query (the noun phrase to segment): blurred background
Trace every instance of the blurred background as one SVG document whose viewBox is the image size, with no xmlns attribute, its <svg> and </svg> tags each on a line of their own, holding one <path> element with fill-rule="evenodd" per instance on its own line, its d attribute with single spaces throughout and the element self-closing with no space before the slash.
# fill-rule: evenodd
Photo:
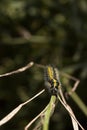
<svg viewBox="0 0 87 130">
<path fill-rule="evenodd" d="M 76 92 L 81 102 L 77 103 L 75 102 L 75 98 L 69 97 L 68 102 L 75 114 L 80 123 L 81 123 L 86 130 L 87 126 L 87 68 L 87 0 L 0 0 L 0 74 L 4 74 L 4 73 L 12 71 L 24 66 L 31 61 L 42 65 L 53 64 L 60 70 L 69 74 L 81 80 Z M 44 73 L 43 69 L 36 67 L 38 66 L 34 66 L 22 73 L 0 78 L 0 119 L 1 119 L 21 103 L 33 96 L 37 93 L 44 88 Z M 23 130 L 25 125 L 30 121 L 46 106 L 50 99 L 49 94 L 45 93 L 27 105 L 11 120 L 7 123 L 1 127 L 1 130 L 10 130 L 8 129 L 17 130 Z M 66 129 L 72 130 L 72 126 L 70 118 L 68 114 L 61 104 L 59 102 L 55 110 L 50 122 L 50 130 L 68 130 Z M 67 79 L 69 85 L 73 87 L 74 81 L 68 79 L 60 73 L 63 90 L 65 93 L 67 86 L 66 81 Z"/>
</svg>

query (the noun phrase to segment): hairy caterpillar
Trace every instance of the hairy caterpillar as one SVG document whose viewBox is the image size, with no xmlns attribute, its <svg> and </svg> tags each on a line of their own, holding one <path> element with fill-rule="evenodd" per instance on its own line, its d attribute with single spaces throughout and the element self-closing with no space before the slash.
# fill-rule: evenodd
<svg viewBox="0 0 87 130">
<path fill-rule="evenodd" d="M 46 65 L 44 72 L 45 84 L 48 90 L 51 94 L 52 95 L 57 95 L 58 93 L 58 87 L 60 83 L 59 80 L 59 74 L 58 69 L 53 66 L 49 65 L 47 67 Z"/>
</svg>

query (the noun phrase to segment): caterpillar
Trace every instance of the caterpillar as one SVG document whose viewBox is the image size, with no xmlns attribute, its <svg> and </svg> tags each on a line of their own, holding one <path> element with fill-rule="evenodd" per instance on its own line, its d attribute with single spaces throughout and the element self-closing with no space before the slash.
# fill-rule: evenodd
<svg viewBox="0 0 87 130">
<path fill-rule="evenodd" d="M 51 65 L 47 65 L 44 70 L 44 74 L 45 84 L 48 90 L 51 94 L 52 95 L 53 95 L 57 96 L 58 92 L 58 87 L 60 83 L 59 77 L 59 73 L 57 68 Z"/>
</svg>

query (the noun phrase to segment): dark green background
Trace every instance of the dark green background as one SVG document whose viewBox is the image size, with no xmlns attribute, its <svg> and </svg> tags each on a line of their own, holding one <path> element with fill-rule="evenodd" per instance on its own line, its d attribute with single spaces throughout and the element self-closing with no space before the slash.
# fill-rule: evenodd
<svg viewBox="0 0 87 130">
<path fill-rule="evenodd" d="M 87 106 L 87 46 L 87 0 L 0 0 L 0 74 L 6 73 L 19 68 L 25 66 L 28 62 L 33 61 L 42 65 L 53 64 L 58 68 L 76 77 L 81 81 L 78 88 L 76 92 Z M 0 78 L 0 119 L 1 119 L 12 110 L 21 103 L 25 101 L 37 93 L 44 88 L 44 73 L 42 69 L 35 66 L 30 69 L 22 73 L 6 77 Z M 49 97 L 47 93 L 45 93 L 27 105 L 10 121 L 1 127 L 1 130 L 23 130 L 24 126 L 40 112 L 46 106 L 49 101 Z M 66 129 L 72 130 L 72 126 L 71 121 L 65 109 L 64 109 L 60 103 L 56 108 L 54 113 L 51 119 L 50 126 L 50 130 L 68 130 Z M 86 121 L 87 123 L 86 117 L 84 114 L 74 102 L 70 97 L 68 102 L 74 111 L 77 118 L 86 130 Z M 73 86 L 72 79 L 69 84 Z M 63 78 L 61 76 L 61 81 Z"/>
</svg>

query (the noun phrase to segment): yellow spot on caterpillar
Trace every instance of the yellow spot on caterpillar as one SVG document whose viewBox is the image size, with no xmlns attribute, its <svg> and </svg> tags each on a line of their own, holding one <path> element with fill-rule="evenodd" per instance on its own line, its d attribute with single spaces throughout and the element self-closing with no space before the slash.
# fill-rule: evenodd
<svg viewBox="0 0 87 130">
<path fill-rule="evenodd" d="M 53 84 L 54 82 L 53 86 L 56 87 L 57 85 L 57 80 L 53 79 Z"/>
</svg>

